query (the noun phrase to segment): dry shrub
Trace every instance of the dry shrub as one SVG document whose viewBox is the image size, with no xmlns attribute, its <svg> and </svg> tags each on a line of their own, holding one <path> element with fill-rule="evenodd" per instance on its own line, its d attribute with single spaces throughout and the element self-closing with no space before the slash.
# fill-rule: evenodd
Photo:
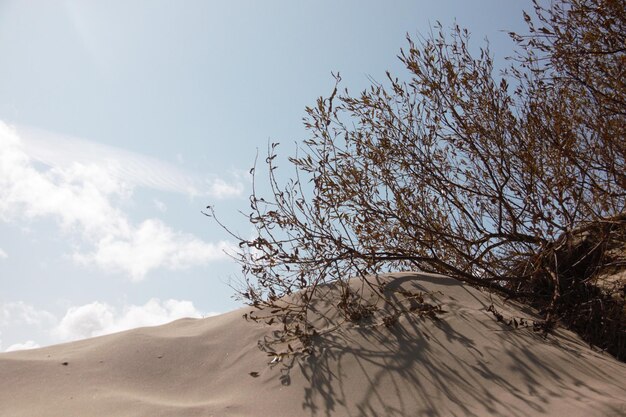
<svg viewBox="0 0 626 417">
<path fill-rule="evenodd" d="M 332 94 L 306 109 L 305 125 L 310 135 L 290 161 L 295 170 L 292 179 L 281 185 L 276 174 L 277 143 L 269 146 L 267 160 L 271 196 L 263 197 L 253 190 L 249 220 L 257 231 L 253 239 L 236 235 L 241 250 L 233 256 L 241 265 L 245 282 L 240 293 L 252 306 L 271 309 L 284 325 L 283 336 L 295 332 L 300 337 L 316 331 L 306 317 L 317 288 L 328 281 L 344 287 L 345 298 L 338 306 L 348 318 L 358 321 L 369 314 L 349 292 L 347 279 L 392 270 L 414 269 L 450 275 L 464 282 L 525 300 L 543 311 L 546 330 L 560 319 L 597 345 L 625 359 L 623 293 L 606 291 L 594 281 L 610 265 L 606 248 L 622 246 L 626 194 L 625 85 L 626 57 L 626 14 L 623 0 L 556 0 L 545 6 L 535 2 L 535 17 L 524 14 L 530 31 L 527 35 L 511 34 L 519 46 L 506 71 L 495 75 L 492 57 L 486 47 L 476 55 L 470 54 L 468 32 L 456 26 L 446 33 L 440 26 L 432 36 L 415 41 L 410 38 L 399 56 L 408 73 L 401 79 L 388 72 L 387 79 L 354 96 L 341 88 L 339 74 Z M 282 297 L 303 290 L 297 302 L 284 304 Z"/>
</svg>

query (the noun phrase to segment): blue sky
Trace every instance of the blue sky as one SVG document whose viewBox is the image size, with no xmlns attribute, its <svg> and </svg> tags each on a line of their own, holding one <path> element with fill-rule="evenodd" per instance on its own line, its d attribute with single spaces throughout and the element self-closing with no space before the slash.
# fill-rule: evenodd
<svg viewBox="0 0 626 417">
<path fill-rule="evenodd" d="M 243 234 L 252 231 L 238 210 L 246 211 L 251 179 L 247 175 L 258 148 L 263 152 L 269 140 L 281 142 L 281 151 L 291 153 L 306 135 L 301 123 L 305 106 L 313 104 L 318 96 L 330 94 L 333 86 L 332 71 L 341 73 L 344 87 L 356 92 L 368 86 L 370 78 L 383 81 L 385 69 L 404 76 L 396 56 L 405 43 L 405 35 L 426 34 L 437 20 L 447 27 L 455 21 L 472 32 L 472 45 L 480 47 L 488 37 L 497 62 L 503 63 L 512 46 L 505 30 L 524 30 L 521 9 L 529 9 L 529 1 L 478 0 L 474 1 L 175 1 L 149 0 L 117 1 L 27 1 L 0 0 L 0 253 L 0 351 L 47 345 L 144 325 L 154 325 L 185 316 L 201 317 L 237 308 L 228 282 L 239 270 L 222 251 L 234 242 L 199 212 L 209 203 L 215 206 L 224 221 Z"/>
</svg>

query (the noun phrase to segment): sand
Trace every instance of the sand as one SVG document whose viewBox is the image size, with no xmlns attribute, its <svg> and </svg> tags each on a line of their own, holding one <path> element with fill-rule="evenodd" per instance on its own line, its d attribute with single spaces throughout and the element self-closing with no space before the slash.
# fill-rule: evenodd
<svg viewBox="0 0 626 417">
<path fill-rule="evenodd" d="M 206 319 L 182 319 L 163 326 L 139 329 L 40 349 L 0 354 L 0 417 L 25 417 L 206 416 L 626 416 L 626 365 L 607 355 L 593 350 L 571 332 L 562 329 L 544 339 L 529 328 L 514 329 L 496 321 L 487 308 L 493 303 L 504 316 L 533 318 L 533 312 L 447 277 L 414 273 L 400 273 L 372 279 L 387 283 L 386 294 L 398 298 L 398 289 L 431 292 L 433 302 L 438 302 L 446 312 L 437 320 L 412 314 L 403 314 L 392 328 L 382 325 L 378 316 L 360 324 L 344 323 L 339 330 L 316 341 L 316 355 L 268 365 L 271 358 L 257 348 L 257 342 L 277 328 L 242 319 L 250 307 Z M 320 312 L 333 317 L 335 301 L 331 287 L 328 295 L 319 300 Z M 339 318 L 331 317 L 327 325 L 334 326 Z"/>
</svg>

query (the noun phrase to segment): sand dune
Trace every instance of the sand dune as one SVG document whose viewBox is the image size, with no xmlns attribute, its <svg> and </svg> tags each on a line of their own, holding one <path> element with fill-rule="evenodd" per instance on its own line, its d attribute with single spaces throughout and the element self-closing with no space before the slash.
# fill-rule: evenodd
<svg viewBox="0 0 626 417">
<path fill-rule="evenodd" d="M 346 324 L 316 341 L 316 355 L 269 367 L 268 356 L 257 348 L 257 341 L 275 330 L 270 326 L 241 319 L 249 308 L 206 319 L 183 319 L 163 326 L 138 329 L 102 337 L 35 350 L 0 354 L 0 416 L 9 417 L 220 416 L 597 416 L 626 416 L 626 365 L 605 354 L 594 352 L 575 335 L 562 329 L 545 339 L 528 328 L 513 329 L 496 322 L 487 309 L 492 302 L 506 316 L 533 318 L 531 312 L 446 277 L 403 272 L 376 279 L 387 282 L 386 291 L 395 298 L 398 289 L 430 291 L 446 312 L 437 320 L 406 314 L 391 328 L 381 325 L 377 317 L 361 325 Z M 332 287 L 318 303 L 325 315 L 333 316 Z M 331 316 L 328 326 L 339 318 Z"/>
</svg>

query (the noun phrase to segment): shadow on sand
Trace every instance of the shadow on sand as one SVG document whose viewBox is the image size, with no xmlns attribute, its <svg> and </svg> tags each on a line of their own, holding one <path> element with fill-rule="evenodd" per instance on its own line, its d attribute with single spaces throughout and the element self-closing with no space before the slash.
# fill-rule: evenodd
<svg viewBox="0 0 626 417">
<path fill-rule="evenodd" d="M 353 416 L 469 416 L 502 415 L 510 416 L 549 415 L 563 402 L 572 405 L 593 403 L 599 396 L 608 400 L 602 415 L 621 415 L 626 409 L 621 405 L 626 392 L 622 385 L 626 371 L 626 366 L 589 350 L 584 344 L 568 333 L 546 339 L 527 329 L 513 330 L 496 322 L 486 311 L 492 301 L 487 294 L 462 285 L 450 278 L 417 274 L 403 274 L 385 283 L 385 295 L 393 301 L 400 289 L 442 294 L 451 293 L 440 297 L 447 311 L 440 320 L 408 314 L 402 315 L 397 323 L 389 327 L 372 323 L 346 325 L 316 338 L 312 355 L 294 357 L 280 363 L 281 382 L 288 386 L 297 379 L 304 387 L 303 409 L 306 414 L 314 416 L 348 415 Z M 336 317 L 328 317 L 328 323 L 336 321 Z"/>
</svg>

